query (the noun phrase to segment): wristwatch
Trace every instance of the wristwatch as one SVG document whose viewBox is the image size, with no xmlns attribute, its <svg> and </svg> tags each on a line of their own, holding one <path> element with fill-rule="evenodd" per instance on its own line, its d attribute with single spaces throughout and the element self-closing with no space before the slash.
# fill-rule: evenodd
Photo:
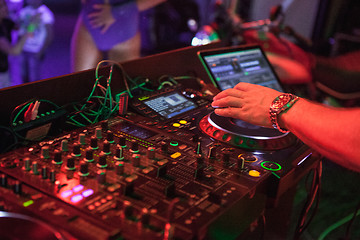
<svg viewBox="0 0 360 240">
<path fill-rule="evenodd" d="M 270 120 L 272 124 L 273 127 L 283 133 L 288 133 L 289 131 L 280 127 L 278 123 L 278 117 L 281 113 L 285 112 L 293 106 L 295 102 L 299 99 L 299 97 L 289 93 L 284 93 L 275 98 L 270 106 L 269 115 L 270 113 Z"/>
</svg>

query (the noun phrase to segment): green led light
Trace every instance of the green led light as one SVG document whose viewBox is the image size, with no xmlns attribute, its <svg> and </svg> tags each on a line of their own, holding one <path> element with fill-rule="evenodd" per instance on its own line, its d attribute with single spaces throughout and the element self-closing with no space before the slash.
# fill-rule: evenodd
<svg viewBox="0 0 360 240">
<path fill-rule="evenodd" d="M 24 208 L 25 207 L 27 207 L 33 204 L 35 202 L 32 200 L 30 200 L 23 203 Z"/>
<path fill-rule="evenodd" d="M 249 75 L 249 72 L 244 72 L 244 75 Z"/>
<path fill-rule="evenodd" d="M 265 169 L 271 171 L 278 171 L 282 169 L 280 168 L 282 168 L 280 164 L 273 162 L 269 161 L 265 161 L 261 163 L 261 166 Z"/>
<path fill-rule="evenodd" d="M 179 144 L 179 143 L 175 141 L 171 141 L 170 144 L 172 146 L 178 146 Z"/>
</svg>

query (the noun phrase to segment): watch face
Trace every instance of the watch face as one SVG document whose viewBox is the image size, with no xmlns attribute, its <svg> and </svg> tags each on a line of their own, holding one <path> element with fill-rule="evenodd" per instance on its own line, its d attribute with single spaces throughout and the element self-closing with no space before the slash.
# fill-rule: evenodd
<svg viewBox="0 0 360 240">
<path fill-rule="evenodd" d="M 275 109 L 279 109 L 281 108 L 290 101 L 291 97 L 291 95 L 281 95 L 278 99 L 273 102 L 272 108 Z"/>
</svg>

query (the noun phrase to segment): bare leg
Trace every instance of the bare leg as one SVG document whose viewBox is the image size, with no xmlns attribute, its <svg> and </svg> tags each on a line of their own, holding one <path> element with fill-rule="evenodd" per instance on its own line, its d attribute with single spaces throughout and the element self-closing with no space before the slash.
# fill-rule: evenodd
<svg viewBox="0 0 360 240">
<path fill-rule="evenodd" d="M 134 59 L 140 57 L 141 43 L 141 37 L 139 31 L 134 37 L 124 42 L 120 43 L 116 45 L 108 52 L 108 56 L 109 60 L 112 60 L 118 62 L 122 62 Z"/>
<path fill-rule="evenodd" d="M 81 17 L 79 17 L 73 33 L 71 44 L 71 70 L 74 72 L 80 71 L 88 69 L 95 68 L 98 62 L 102 60 L 103 57 L 101 51 L 98 50 L 90 34 L 84 25 L 82 21 Z"/>
</svg>

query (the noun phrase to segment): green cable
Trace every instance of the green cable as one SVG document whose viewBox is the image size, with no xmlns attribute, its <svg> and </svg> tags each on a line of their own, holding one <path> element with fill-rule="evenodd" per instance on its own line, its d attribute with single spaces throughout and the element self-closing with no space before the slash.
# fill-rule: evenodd
<svg viewBox="0 0 360 240">
<path fill-rule="evenodd" d="M 319 237 L 318 240 L 322 240 L 332 231 L 349 221 L 354 217 L 354 213 L 352 213 L 337 222 L 332 225 L 325 230 L 323 232 Z M 357 212 L 356 216 L 360 215 L 360 211 L 358 212 Z"/>
</svg>

